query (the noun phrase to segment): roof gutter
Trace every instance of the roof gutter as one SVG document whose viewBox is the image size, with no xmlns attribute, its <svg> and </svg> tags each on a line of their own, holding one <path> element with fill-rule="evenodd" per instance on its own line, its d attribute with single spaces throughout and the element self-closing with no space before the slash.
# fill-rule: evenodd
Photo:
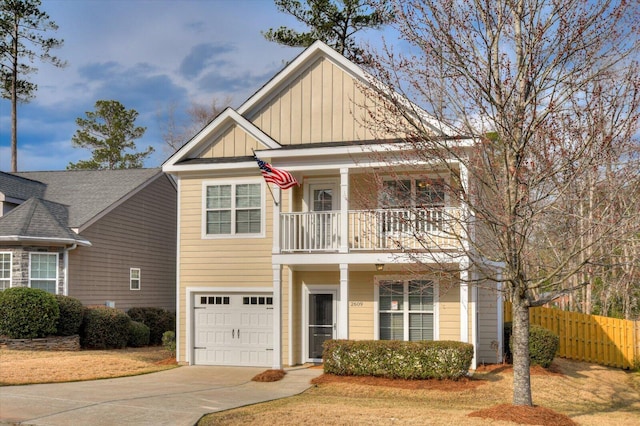
<svg viewBox="0 0 640 426">
<path fill-rule="evenodd" d="M 68 297 L 69 293 L 68 289 L 69 279 L 69 252 L 76 249 L 78 245 L 79 244 L 75 243 L 73 245 L 69 247 L 64 249 L 64 278 L 63 295 Z"/>
</svg>

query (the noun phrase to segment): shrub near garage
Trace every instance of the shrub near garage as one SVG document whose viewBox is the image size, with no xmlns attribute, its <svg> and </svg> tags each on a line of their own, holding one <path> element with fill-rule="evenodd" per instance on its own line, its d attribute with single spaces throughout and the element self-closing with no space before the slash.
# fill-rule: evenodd
<svg viewBox="0 0 640 426">
<path fill-rule="evenodd" d="M 5 335 L 13 339 L 27 339 L 44 337 L 55 334 L 59 313 L 58 303 L 53 295 L 43 290 L 25 287 L 13 287 L 0 292 L 0 335 Z"/>
<path fill-rule="evenodd" d="M 80 336 L 80 340 L 82 348 L 101 349 L 116 349 L 126 347 L 129 336 L 129 326 L 131 319 L 123 312 L 115 308 L 101 306 L 97 307 L 85 308 L 84 313 Z"/>
<path fill-rule="evenodd" d="M 72 297 L 61 295 L 54 295 L 58 305 L 60 313 L 56 328 L 57 329 L 56 334 L 59 336 L 70 336 L 78 334 L 83 320 L 83 312 L 84 308 L 82 304 L 79 300 Z"/>
<path fill-rule="evenodd" d="M 473 345 L 466 343 L 451 341 L 417 341 L 413 342 L 401 341 L 369 341 L 329 340 L 324 343 L 323 359 L 325 372 L 338 375 L 373 376 L 407 379 L 451 379 L 455 380 L 467 375 L 473 356 Z"/>
<path fill-rule="evenodd" d="M 158 345 L 162 344 L 162 337 L 164 332 L 169 331 L 175 331 L 175 314 L 164 309 L 152 307 L 135 307 L 130 309 L 127 313 L 132 320 L 140 322 L 148 326 L 150 330 L 150 345 Z"/>
<path fill-rule="evenodd" d="M 136 321 L 131 320 L 129 326 L 129 335 L 127 343 L 128 347 L 139 347 L 148 346 L 149 342 L 150 330 L 146 325 Z"/>
</svg>

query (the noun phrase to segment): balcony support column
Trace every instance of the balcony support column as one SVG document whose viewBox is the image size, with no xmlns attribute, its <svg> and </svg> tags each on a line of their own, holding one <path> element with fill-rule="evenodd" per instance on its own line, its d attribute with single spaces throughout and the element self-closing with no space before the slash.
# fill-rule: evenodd
<svg viewBox="0 0 640 426">
<path fill-rule="evenodd" d="M 281 286 L 282 268 L 282 264 L 272 264 L 273 290 L 273 362 L 273 369 L 282 369 L 282 354 L 281 350 L 282 346 L 281 338 L 282 334 L 282 290 Z M 288 363 L 292 363 L 290 359 Z"/>
<path fill-rule="evenodd" d="M 349 238 L 348 234 L 349 228 L 348 218 L 349 205 L 348 201 L 349 195 L 349 168 L 340 168 L 340 226 L 339 253 L 348 253 L 349 249 Z"/>
<path fill-rule="evenodd" d="M 348 306 L 349 301 L 348 298 L 348 264 L 341 264 L 339 265 L 340 271 L 339 300 L 338 307 L 338 322 L 337 339 L 348 339 L 348 323 L 349 319 L 348 317 L 349 313 Z"/>
<path fill-rule="evenodd" d="M 460 264 L 460 315 L 460 341 L 468 343 L 469 341 L 469 268 L 468 261 L 462 261 Z"/>
</svg>

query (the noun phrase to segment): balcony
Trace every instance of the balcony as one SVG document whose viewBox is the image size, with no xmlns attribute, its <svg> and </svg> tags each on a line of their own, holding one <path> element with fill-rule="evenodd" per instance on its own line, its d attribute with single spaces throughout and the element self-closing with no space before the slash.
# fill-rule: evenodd
<svg viewBox="0 0 640 426">
<path fill-rule="evenodd" d="M 281 213 L 281 253 L 337 252 L 341 251 L 343 238 L 347 239 L 348 252 L 427 250 L 450 250 L 458 247 L 458 240 L 455 236 L 459 228 L 460 208 L 435 208 L 433 209 L 408 210 L 398 209 L 352 210 L 348 212 L 348 235 L 341 235 L 342 216 L 340 211 L 305 212 Z"/>
</svg>

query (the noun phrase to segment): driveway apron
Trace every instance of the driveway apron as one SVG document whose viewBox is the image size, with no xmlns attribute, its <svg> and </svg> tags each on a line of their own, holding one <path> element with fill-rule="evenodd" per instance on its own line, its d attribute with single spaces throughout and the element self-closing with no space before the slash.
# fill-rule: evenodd
<svg viewBox="0 0 640 426">
<path fill-rule="evenodd" d="M 169 425 L 193 425 L 205 414 L 295 395 L 309 388 L 311 380 L 322 373 L 322 369 L 290 369 L 283 380 L 267 383 L 254 382 L 250 379 L 265 369 L 258 368 L 199 366 L 185 366 L 174 369 L 143 375 L 123 378 L 67 383 L 0 387 L 0 422 L 7 424 L 48 425 Z"/>
</svg>

